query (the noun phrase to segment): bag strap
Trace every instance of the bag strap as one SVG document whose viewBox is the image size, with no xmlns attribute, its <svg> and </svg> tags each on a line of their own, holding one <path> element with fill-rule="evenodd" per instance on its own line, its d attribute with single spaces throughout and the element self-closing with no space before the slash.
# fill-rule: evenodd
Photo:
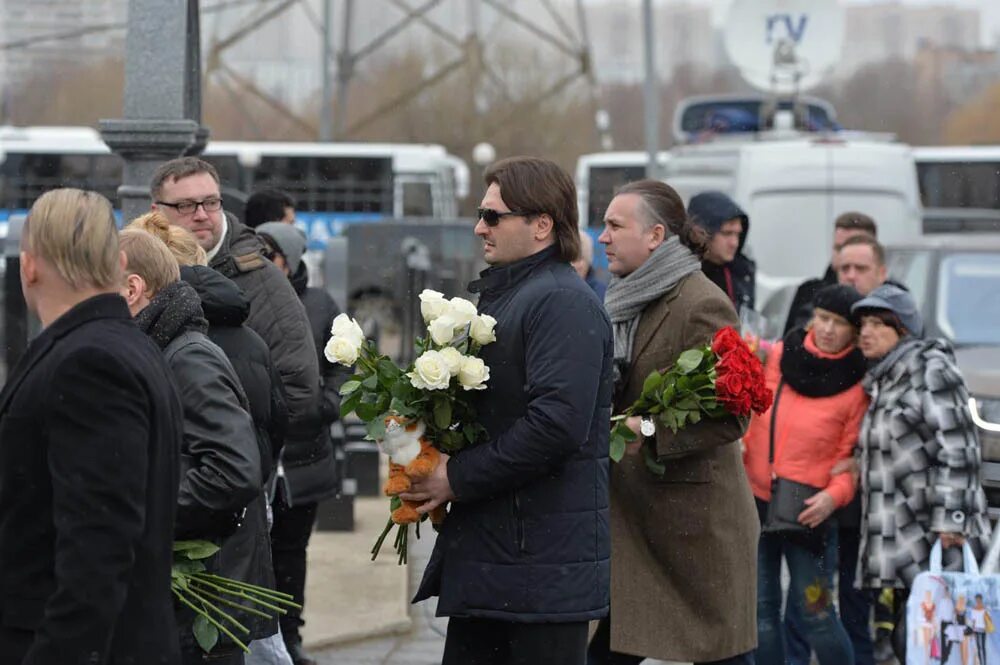
<svg viewBox="0 0 1000 665">
<path fill-rule="evenodd" d="M 965 574 L 980 575 L 980 570 L 973 551 L 967 541 L 963 546 L 963 565 Z M 940 538 L 935 540 L 930 553 L 929 572 L 933 574 L 940 574 L 942 571 L 942 548 Z"/>
<path fill-rule="evenodd" d="M 771 408 L 771 414 L 769 432 L 769 467 L 773 467 L 774 462 L 775 434 L 775 427 L 779 401 L 784 385 L 784 380 L 782 377 L 776 389 L 775 394 Z"/>
</svg>

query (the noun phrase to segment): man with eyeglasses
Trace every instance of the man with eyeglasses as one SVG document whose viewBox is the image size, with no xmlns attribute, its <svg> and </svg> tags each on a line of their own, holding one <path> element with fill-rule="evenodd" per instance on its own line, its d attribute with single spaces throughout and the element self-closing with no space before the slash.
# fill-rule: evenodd
<svg viewBox="0 0 1000 665">
<path fill-rule="evenodd" d="M 518 156 L 492 165 L 485 173 L 486 192 L 474 231 L 481 240 L 488 268 L 468 289 L 480 294 L 479 311 L 497 319 L 496 340 L 480 353 L 491 373 L 486 389 L 476 394 L 477 416 L 490 435 L 444 461 L 427 481 L 414 483 L 409 499 L 424 502 L 423 513 L 447 500 L 452 502 L 414 602 L 438 595 L 437 615 L 450 617 L 442 665 L 540 663 L 548 665 L 584 665 L 589 621 L 606 615 L 609 603 L 608 446 L 612 383 L 612 328 L 600 301 L 570 265 L 580 251 L 575 188 L 571 177 L 551 161 Z"/>
<path fill-rule="evenodd" d="M 279 463 L 278 479 L 297 474 L 295 497 L 284 491 L 274 498 L 275 518 L 272 534 L 272 553 L 278 590 L 292 594 L 300 605 L 303 601 L 307 546 L 319 500 L 336 492 L 333 455 L 321 436 L 319 368 L 305 309 L 287 278 L 266 256 L 266 245 L 253 231 L 223 210 L 219 176 L 212 165 L 196 157 L 183 157 L 166 162 L 157 169 L 151 182 L 152 207 L 166 216 L 170 222 L 192 232 L 209 257 L 209 266 L 235 282 L 245 293 L 252 306 L 246 324 L 266 341 L 283 383 L 289 414 L 289 424 Z M 295 665 L 307 665 L 314 662 L 303 652 L 299 630 L 303 623 L 298 615 L 282 620 L 282 634 Z"/>
</svg>

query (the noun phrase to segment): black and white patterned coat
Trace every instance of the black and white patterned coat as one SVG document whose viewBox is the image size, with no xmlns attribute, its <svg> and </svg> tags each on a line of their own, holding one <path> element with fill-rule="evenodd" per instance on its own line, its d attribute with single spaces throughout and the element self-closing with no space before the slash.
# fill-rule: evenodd
<svg viewBox="0 0 1000 665">
<path fill-rule="evenodd" d="M 930 550 L 939 532 L 964 533 L 980 555 L 990 530 L 980 476 L 981 456 L 979 440 L 967 406 L 969 395 L 949 344 L 940 340 L 921 340 L 909 338 L 904 340 L 866 375 L 863 386 L 872 398 L 860 434 L 863 517 L 858 579 L 863 587 L 910 587 L 915 576 L 928 568 Z M 953 557 L 960 567 L 960 552 L 946 549 L 946 568 Z"/>
</svg>

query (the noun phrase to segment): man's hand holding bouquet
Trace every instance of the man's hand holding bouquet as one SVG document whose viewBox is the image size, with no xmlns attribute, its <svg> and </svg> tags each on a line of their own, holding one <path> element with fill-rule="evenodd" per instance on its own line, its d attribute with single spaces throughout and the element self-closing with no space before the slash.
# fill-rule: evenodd
<svg viewBox="0 0 1000 665">
<path fill-rule="evenodd" d="M 403 500 L 399 496 L 409 491 L 413 480 L 427 478 L 441 462 L 441 453 L 452 453 L 478 440 L 484 433 L 477 421 L 470 397 L 474 391 L 485 389 L 490 370 L 477 355 L 482 347 L 495 341 L 495 318 L 478 314 L 474 304 L 462 298 L 446 299 L 440 292 L 425 290 L 420 294 L 421 312 L 428 331 L 426 336 L 415 340 L 416 360 L 406 368 L 399 367 L 386 356 L 380 354 L 373 342 L 367 339 L 358 323 L 343 313 L 335 319 L 325 353 L 329 361 L 355 367 L 356 374 L 342 386 L 341 414 L 355 413 L 366 424 L 368 438 L 377 442 L 390 459 L 390 473 L 383 492 L 390 497 L 390 518 L 372 550 L 373 561 L 393 526 L 398 526 L 394 544 L 400 563 L 406 563 L 408 524 L 416 524 L 418 538 L 420 522 L 428 516 L 417 513 L 417 503 Z M 429 513 L 433 524 L 439 524 L 445 517 L 446 507 L 440 506 Z"/>
<path fill-rule="evenodd" d="M 689 424 L 696 424 L 705 418 L 716 419 L 731 415 L 746 416 L 767 411 L 774 397 L 766 385 L 761 362 L 734 328 L 727 327 L 717 331 L 711 345 L 685 350 L 668 370 L 652 372 L 646 379 L 640 396 L 623 414 L 613 417 L 610 445 L 610 456 L 613 461 L 620 461 L 629 443 L 639 437 L 628 424 L 631 417 L 642 416 L 643 436 L 654 436 L 655 430 L 654 417 L 675 433 Z M 663 475 L 665 468 L 649 445 L 642 447 L 647 467 L 658 475 Z"/>
</svg>

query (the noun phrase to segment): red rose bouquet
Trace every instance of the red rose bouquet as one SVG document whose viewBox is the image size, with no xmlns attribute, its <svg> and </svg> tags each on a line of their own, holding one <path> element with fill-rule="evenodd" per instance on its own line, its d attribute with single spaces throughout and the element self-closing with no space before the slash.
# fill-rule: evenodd
<svg viewBox="0 0 1000 665">
<path fill-rule="evenodd" d="M 771 390 L 767 388 L 761 362 L 734 328 L 728 326 L 718 331 L 710 345 L 687 350 L 681 353 L 674 365 L 665 371 L 654 371 L 646 378 L 640 396 L 623 414 L 613 417 L 610 445 L 610 458 L 617 463 L 624 454 L 627 443 L 638 437 L 626 424 L 626 419 L 634 415 L 655 416 L 675 433 L 686 425 L 700 422 L 704 418 L 719 418 L 731 415 L 747 417 L 754 413 L 763 413 L 770 407 L 773 397 Z M 662 476 L 664 468 L 649 448 L 644 446 L 646 464 L 655 473 Z"/>
</svg>

